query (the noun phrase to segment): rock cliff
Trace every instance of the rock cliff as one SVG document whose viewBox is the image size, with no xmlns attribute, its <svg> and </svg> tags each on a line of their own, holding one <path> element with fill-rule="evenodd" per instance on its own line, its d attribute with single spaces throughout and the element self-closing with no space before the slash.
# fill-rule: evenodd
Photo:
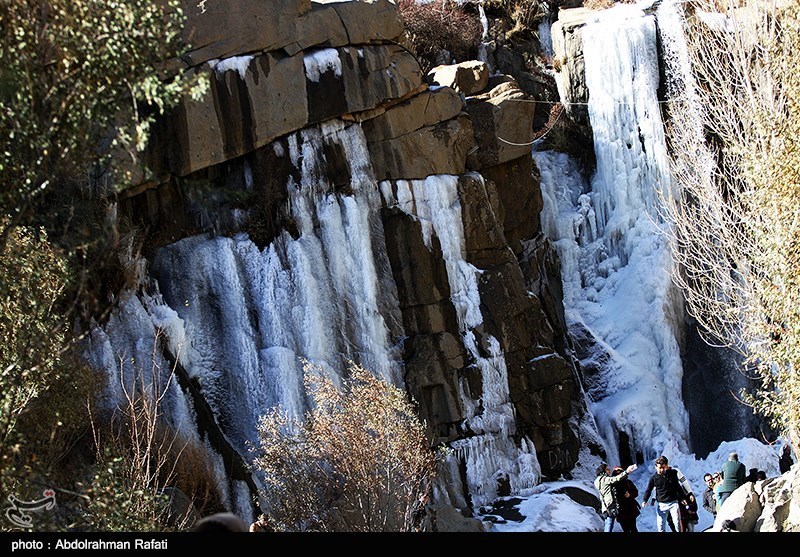
<svg viewBox="0 0 800 557">
<path fill-rule="evenodd" d="M 377 187 L 396 191 L 400 183 L 440 175 L 455 175 L 464 231 L 464 259 L 477 269 L 482 322 L 475 332 L 478 354 L 491 353 L 490 340 L 496 339 L 505 360 L 509 396 L 516 422 L 511 441 L 517 445 L 532 441 L 543 480 L 570 474 L 582 445 L 574 419 L 585 411 L 577 366 L 572 357 L 564 322 L 558 257 L 540 227 L 541 193 L 529 146 L 536 107 L 510 75 L 474 79 L 470 87 L 458 81 L 459 68 L 440 68 L 436 75 L 423 76 L 416 59 L 400 44 L 403 27 L 394 4 L 386 0 L 338 2 L 298 0 L 230 0 L 211 2 L 186 2 L 186 36 L 194 47 L 183 59 L 169 61 L 172 71 L 208 73 L 211 88 L 201 100 L 187 100 L 159 123 L 140 166 L 136 185 L 118 194 L 119 214 L 147 228 L 145 255 L 151 256 L 158 250 L 195 234 L 232 235 L 245 231 L 258 246 L 266 247 L 285 231 L 296 238 L 298 229 L 286 208 L 289 188 L 298 186 L 298 161 L 289 148 L 297 133 L 332 121 L 362 130 L 369 152 L 368 168 Z M 401 345 L 402 379 L 428 425 L 432 443 L 451 443 L 477 434 L 465 426 L 465 399 L 481 413 L 481 375 L 476 371 L 475 354 L 465 347 L 442 251 L 437 242 L 427 243 L 419 219 L 385 202 L 379 210 L 391 276 L 398 298 L 382 304 L 394 338 Z M 353 169 L 337 141 L 326 141 L 315 170 L 342 196 L 350 193 Z M 474 504 L 466 482 L 450 501 L 458 508 Z M 464 463 L 446 482 L 459 486 Z M 489 73 L 478 63 L 470 63 L 469 71 Z M 484 496 L 502 495 L 502 484 Z M 203 395 L 202 382 L 191 396 Z"/>
</svg>

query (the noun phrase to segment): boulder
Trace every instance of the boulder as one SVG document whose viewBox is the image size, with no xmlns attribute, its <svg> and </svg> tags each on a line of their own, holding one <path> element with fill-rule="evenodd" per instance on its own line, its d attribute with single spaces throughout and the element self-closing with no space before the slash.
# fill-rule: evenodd
<svg viewBox="0 0 800 557">
<path fill-rule="evenodd" d="M 429 84 L 433 86 L 449 87 L 462 94 L 468 97 L 477 94 L 485 89 L 489 81 L 489 69 L 485 62 L 473 60 L 451 65 L 440 65 L 435 67 L 429 71 L 426 77 Z"/>
<path fill-rule="evenodd" d="M 760 499 L 764 508 L 755 525 L 755 530 L 765 532 L 800 532 L 800 465 L 795 464 L 786 472 L 780 476 L 761 481 L 755 482 L 755 489 L 761 493 Z"/>
<path fill-rule="evenodd" d="M 780 476 L 754 482 L 746 482 L 730 495 L 719 510 L 710 531 L 722 531 L 726 522 L 733 522 L 738 532 L 800 532 L 800 464 L 794 464 L 789 470 Z"/>
<path fill-rule="evenodd" d="M 533 135 L 533 121 L 536 104 L 530 100 L 520 88 L 515 80 L 509 78 L 485 93 L 467 98 L 467 111 L 470 116 L 478 149 L 471 154 L 468 163 L 468 169 L 479 170 L 525 156 L 530 157 Z"/>
<path fill-rule="evenodd" d="M 485 532 L 486 530 L 482 521 L 476 518 L 464 516 L 459 510 L 450 505 L 435 505 L 436 528 L 438 532 Z"/>
</svg>

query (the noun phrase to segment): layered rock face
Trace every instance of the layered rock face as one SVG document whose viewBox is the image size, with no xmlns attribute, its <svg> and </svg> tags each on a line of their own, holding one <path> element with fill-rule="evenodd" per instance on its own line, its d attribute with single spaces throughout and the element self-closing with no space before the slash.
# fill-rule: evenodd
<svg viewBox="0 0 800 557">
<path fill-rule="evenodd" d="M 379 210 L 388 273 L 394 285 L 378 305 L 400 350 L 401 381 L 419 405 L 434 444 L 468 440 L 480 433 L 464 421 L 487 412 L 476 360 L 494 354 L 496 341 L 507 371 L 507 403 L 513 408 L 514 427 L 503 433 L 516 446 L 532 441 L 542 480 L 570 474 L 581 446 L 573 425 L 576 413 L 585 412 L 577 371 L 569 352 L 561 301 L 561 282 L 557 256 L 538 225 L 542 199 L 529 145 L 535 108 L 511 77 L 482 76 L 480 64 L 438 72 L 435 87 L 426 82 L 415 59 L 397 43 L 403 28 L 393 3 L 383 0 L 335 2 L 229 0 L 225 2 L 187 2 L 187 34 L 195 48 L 181 61 L 171 61 L 171 67 L 210 73 L 211 90 L 201 100 L 188 100 L 159 124 L 147 154 L 139 185 L 119 195 L 120 214 L 148 227 L 146 255 L 195 234 L 234 235 L 244 231 L 261 248 L 279 238 L 299 238 L 302 228 L 287 208 L 291 188 L 300 187 L 300 168 L 318 175 L 339 196 L 352 194 L 355 164 L 347 159 L 345 146 L 332 140 L 320 146 L 323 157 L 310 162 L 310 154 L 296 146 L 296 133 L 333 121 L 364 136 L 369 160 L 359 162 L 382 192 Z M 390 202 L 388 192 L 399 197 L 409 182 L 442 175 L 457 177 L 457 195 L 463 228 L 463 259 L 476 270 L 481 322 L 468 331 L 476 340 L 474 348 L 465 345 L 465 330 L 441 240 L 426 235 L 424 215 L 401 209 L 402 198 Z M 503 493 L 501 487 L 475 495 L 466 481 L 448 501 L 461 508 Z M 460 486 L 466 463 L 445 482 Z M 466 72 L 473 76 L 469 86 L 456 80 Z"/>
</svg>

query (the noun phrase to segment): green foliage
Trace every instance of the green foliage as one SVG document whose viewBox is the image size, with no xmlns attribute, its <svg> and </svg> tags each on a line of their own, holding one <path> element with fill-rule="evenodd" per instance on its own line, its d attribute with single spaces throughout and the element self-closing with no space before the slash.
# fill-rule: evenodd
<svg viewBox="0 0 800 557">
<path fill-rule="evenodd" d="M 141 482 L 141 474 L 130 468 L 128 458 L 108 447 L 96 467 L 96 473 L 82 491 L 88 499 L 82 514 L 74 526 L 83 531 L 166 531 L 175 529 L 168 526 L 169 498 L 153 486 Z"/>
<path fill-rule="evenodd" d="M 424 425 L 403 391 L 374 376 L 362 368 L 353 365 L 340 390 L 330 379 L 314 373 L 313 368 L 306 366 L 306 384 L 315 405 L 302 420 L 288 417 L 278 408 L 262 417 L 258 428 L 260 453 L 254 463 L 264 473 L 267 487 L 263 495 L 268 502 L 267 520 L 277 530 L 348 531 L 407 531 L 414 527 L 413 511 L 422 494 L 427 494 L 435 472 L 435 457 L 425 436 Z"/>
<path fill-rule="evenodd" d="M 69 279 L 69 271 L 63 254 L 49 243 L 45 231 L 19 227 L 10 231 L 6 249 L 0 253 L 0 338 L 3 348 L 0 352 L 0 450 L 5 454 L 16 421 L 34 399 L 45 394 L 52 384 L 70 372 L 68 367 L 62 366 L 62 357 L 67 341 L 67 326 L 56 309 Z M 8 220 L 0 219 L 0 226 Z"/>
<path fill-rule="evenodd" d="M 34 500 L 41 496 L 42 487 L 65 485 L 73 480 L 63 466 L 68 454 L 85 433 L 87 426 L 87 405 L 102 387 L 98 375 L 75 358 L 71 350 L 69 330 L 60 310 L 66 287 L 71 277 L 66 259 L 62 251 L 52 245 L 45 230 L 21 226 L 10 229 L 5 249 L 0 254 L 0 336 L 3 348 L 0 352 L 0 492 L 3 500 L 12 494 L 23 499 Z M 0 226 L 8 220 L 0 219 Z"/>
<path fill-rule="evenodd" d="M 0 59 L 0 126 L 8 140 L 0 155 L 0 208 L 16 220 L 33 208 L 33 202 L 50 188 L 60 188 L 75 181 L 85 180 L 88 169 L 94 165 L 103 166 L 114 150 L 141 148 L 154 116 L 174 104 L 182 93 L 192 86 L 178 75 L 167 77 L 159 73 L 163 61 L 180 54 L 182 48 L 180 36 L 183 17 L 177 0 L 167 2 L 111 0 L 15 0 L 0 3 Z"/>
<path fill-rule="evenodd" d="M 101 297 L 91 291 L 105 288 L 118 270 L 108 265 L 120 233 L 106 221 L 106 197 L 129 179 L 123 168 L 143 146 L 155 117 L 172 107 L 185 94 L 196 95 L 207 81 L 167 72 L 168 61 L 177 59 L 188 46 L 181 43 L 183 17 L 178 0 L 0 0 L 0 133 L 4 139 L 0 155 L 0 407 L 0 486 L 3 500 L 9 494 L 23 496 L 53 482 L 63 486 L 83 475 L 94 457 L 86 433 L 91 421 L 88 411 L 104 386 L 98 375 L 80 362 L 77 343 L 84 332 L 77 313 L 97 315 Z M 123 514 L 134 517 L 123 528 L 154 527 L 160 498 L 154 496 L 164 477 L 117 475 L 120 466 L 129 466 L 137 453 L 120 449 L 112 436 L 111 446 L 121 450 L 109 455 L 105 445 L 96 446 L 101 457 L 96 481 L 74 489 L 88 489 L 93 496 L 90 514 L 98 527 L 121 528 Z M 103 517 L 98 514 L 111 495 L 110 488 L 122 514 Z M 68 455 L 82 441 L 84 454 L 65 467 Z M 95 430 L 111 427 L 109 423 L 95 423 Z M 177 458 L 174 451 L 164 458 Z"/>
</svg>

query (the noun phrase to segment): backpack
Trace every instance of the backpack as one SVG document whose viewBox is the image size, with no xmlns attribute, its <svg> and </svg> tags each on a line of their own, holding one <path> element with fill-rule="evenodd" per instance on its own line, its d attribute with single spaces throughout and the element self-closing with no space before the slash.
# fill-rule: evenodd
<svg viewBox="0 0 800 557">
<path fill-rule="evenodd" d="M 620 506 L 619 502 L 620 498 L 618 492 L 621 482 L 616 483 L 611 485 L 611 490 L 612 501 L 608 504 L 607 509 L 607 513 L 609 517 L 614 518 L 618 516 L 620 510 Z"/>
</svg>

